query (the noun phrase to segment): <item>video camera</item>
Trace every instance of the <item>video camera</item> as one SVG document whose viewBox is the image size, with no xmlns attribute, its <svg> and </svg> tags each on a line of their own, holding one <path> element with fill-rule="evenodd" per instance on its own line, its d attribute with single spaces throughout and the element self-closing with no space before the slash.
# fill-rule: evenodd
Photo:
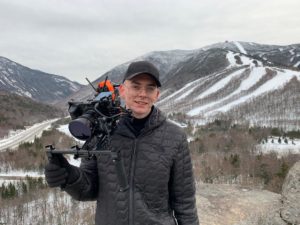
<svg viewBox="0 0 300 225">
<path fill-rule="evenodd" d="M 120 183 L 120 190 L 125 190 L 128 188 L 128 184 L 120 152 L 111 151 L 111 147 L 110 144 L 111 140 L 110 136 L 114 130 L 121 115 L 131 113 L 121 106 L 121 102 L 118 89 L 118 85 L 114 85 L 111 81 L 106 79 L 98 84 L 97 88 L 94 87 L 88 79 L 87 80 L 96 92 L 93 99 L 88 100 L 85 102 L 76 102 L 72 101 L 68 102 L 69 106 L 68 111 L 72 120 L 69 124 L 69 131 L 77 139 L 85 141 L 85 142 L 81 148 L 77 144 L 69 149 L 55 149 L 55 147 L 51 145 L 46 145 L 46 150 L 49 162 L 51 160 L 54 154 L 73 154 L 75 159 L 81 157 L 88 159 L 91 159 L 104 154 L 109 154 L 116 167 L 116 173 Z"/>
<path fill-rule="evenodd" d="M 97 89 L 92 86 L 96 90 L 95 98 L 86 102 L 68 102 L 69 106 L 69 110 L 68 110 L 72 120 L 69 124 L 69 130 L 71 134 L 75 137 L 80 140 L 87 140 L 93 136 L 105 135 L 109 135 L 116 125 L 116 123 L 121 114 L 125 112 L 125 109 L 121 107 L 120 97 L 119 96 L 118 85 L 113 85 L 111 81 L 106 79 L 99 83 Z"/>
</svg>

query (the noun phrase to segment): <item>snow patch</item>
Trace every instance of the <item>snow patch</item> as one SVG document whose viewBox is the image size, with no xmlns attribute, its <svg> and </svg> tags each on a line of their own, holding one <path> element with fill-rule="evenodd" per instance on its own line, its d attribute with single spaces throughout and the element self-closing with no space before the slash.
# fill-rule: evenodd
<svg viewBox="0 0 300 225">
<path fill-rule="evenodd" d="M 293 65 L 295 66 L 293 67 L 298 67 L 300 65 L 300 61 L 299 61 Z"/>
<path fill-rule="evenodd" d="M 232 42 L 234 43 L 241 53 L 246 54 L 247 54 L 246 50 L 244 48 L 241 43 L 240 43 L 236 41 Z"/>
<path fill-rule="evenodd" d="M 7 69 L 9 73 L 13 74 L 14 71 L 10 68 Z"/>
<path fill-rule="evenodd" d="M 195 108 L 187 113 L 188 115 L 193 116 L 201 113 L 201 111 L 205 110 L 226 100 L 237 94 L 241 93 L 243 91 L 247 90 L 257 83 L 263 76 L 266 73 L 265 68 L 261 67 L 254 67 L 249 75 L 245 80 L 243 80 L 239 87 L 233 92 L 229 95 L 219 100 L 206 105 Z"/>
<path fill-rule="evenodd" d="M 81 141 L 75 138 L 70 132 L 68 126 L 68 124 L 64 124 L 66 125 L 61 125 L 56 129 L 63 133 L 75 139 L 78 143 L 83 144 L 84 144 L 84 141 Z M 80 166 L 81 160 L 80 158 L 76 159 L 73 159 L 75 158 L 71 155 L 67 155 L 69 156 L 66 156 L 70 164 L 74 165 L 75 166 Z"/>
<path fill-rule="evenodd" d="M 0 177 L 16 177 L 25 178 L 26 176 L 35 177 L 44 177 L 44 174 L 36 171 L 32 171 L 16 170 L 10 170 L 6 172 L 0 172 Z"/>
<path fill-rule="evenodd" d="M 30 98 L 32 97 L 32 94 L 30 93 L 31 92 L 25 91 L 21 93 L 23 94 Z"/>
<path fill-rule="evenodd" d="M 66 81 L 66 79 L 62 78 L 60 78 L 54 77 L 54 80 L 59 83 L 65 83 Z"/>
<path fill-rule="evenodd" d="M 176 96 L 180 96 L 174 100 L 177 101 L 178 101 L 182 99 L 188 95 L 188 94 L 192 93 L 199 83 L 203 82 L 211 76 L 207 76 L 209 77 L 200 78 L 185 85 L 180 89 L 168 96 L 160 101 L 159 100 L 159 104 L 165 103 L 166 102 L 170 100 Z"/>
<path fill-rule="evenodd" d="M 248 95 L 238 99 L 237 100 L 226 105 L 218 109 L 218 111 L 222 111 L 223 112 L 227 111 L 236 105 L 240 104 L 249 100 L 254 97 L 258 96 L 262 94 L 273 90 L 282 88 L 282 87 L 294 77 L 296 76 L 299 81 L 300 79 L 300 73 L 292 71 L 284 70 L 283 72 L 279 71 L 277 71 L 278 74 L 272 79 L 268 81 L 261 86 L 252 93 Z"/>
<path fill-rule="evenodd" d="M 56 121 L 58 119 L 54 119 L 50 120 L 44 121 L 43 122 L 35 124 L 32 126 L 26 128 L 26 129 L 14 131 L 15 132 L 10 132 L 10 135 L 1 139 L 0 140 L 0 152 L 2 148 L 6 149 L 5 146 L 6 146 L 13 143 L 17 143 L 14 147 L 11 147 L 12 149 L 18 147 L 18 140 L 20 140 L 21 137 L 30 135 L 30 134 L 40 127 L 42 127 L 46 124 L 48 124 L 44 129 L 45 130 L 50 128 L 51 124 L 52 123 Z M 42 133 L 43 130 L 39 130 L 41 131 L 39 133 L 34 136 L 36 137 L 40 137 Z M 32 141 L 35 139 L 30 139 L 32 140 L 28 140 L 28 141 Z"/>
<path fill-rule="evenodd" d="M 289 139 L 287 144 L 283 141 L 283 137 L 281 143 L 278 142 L 279 137 L 269 137 L 267 143 L 263 143 L 256 146 L 257 151 L 263 153 L 261 154 L 265 154 L 273 152 L 277 153 L 279 157 L 290 153 L 296 154 L 300 154 L 300 139 L 290 140 Z"/>
<path fill-rule="evenodd" d="M 230 66 L 229 67 L 235 66 L 236 64 L 236 59 L 233 57 L 238 54 L 236 53 L 232 53 L 234 52 L 229 51 L 226 56 L 226 57 L 229 62 Z"/>
<path fill-rule="evenodd" d="M 229 66 L 227 68 L 235 67 L 237 66 L 241 66 L 241 64 L 237 64 L 235 57 L 238 56 L 240 59 L 243 65 L 245 65 L 256 66 L 256 64 L 253 62 L 256 61 L 257 63 L 257 67 L 258 66 L 263 66 L 261 61 L 255 60 L 253 59 L 243 55 L 241 55 L 238 53 L 234 53 L 230 51 L 229 51 L 226 56 L 226 57 L 229 62 Z"/>
<path fill-rule="evenodd" d="M 216 92 L 221 89 L 230 82 L 230 80 L 237 76 L 242 74 L 246 69 L 242 69 L 234 72 L 222 79 L 211 87 L 205 91 L 196 98 L 196 100 L 198 100 Z"/>
<path fill-rule="evenodd" d="M 293 49 L 289 50 L 289 51 L 291 55 L 295 55 L 295 54 L 294 50 L 296 49 Z"/>
<path fill-rule="evenodd" d="M 180 127 L 182 128 L 186 128 L 187 126 L 187 124 L 183 123 L 179 123 L 179 122 L 169 119 L 168 120 L 174 124 L 175 124 Z"/>
</svg>

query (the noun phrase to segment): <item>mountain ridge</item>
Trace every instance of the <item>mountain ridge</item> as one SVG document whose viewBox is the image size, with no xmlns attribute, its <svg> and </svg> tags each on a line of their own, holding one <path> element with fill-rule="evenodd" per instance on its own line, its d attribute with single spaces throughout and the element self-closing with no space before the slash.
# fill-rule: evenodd
<svg viewBox="0 0 300 225">
<path fill-rule="evenodd" d="M 97 78 L 92 82 L 93 86 L 97 86 L 98 82 L 108 77 L 113 83 L 120 83 L 128 65 L 133 61 L 146 60 L 156 65 L 160 71 L 162 86 L 159 100 L 156 105 L 160 107 L 166 114 L 183 113 L 190 120 L 197 124 L 201 124 L 220 118 L 230 118 L 234 121 L 257 124 L 252 115 L 258 115 L 256 109 L 263 109 L 258 105 L 265 105 L 269 109 L 264 109 L 260 115 L 262 120 L 270 122 L 262 122 L 262 124 L 269 126 L 279 125 L 276 121 L 282 121 L 279 126 L 285 129 L 300 129 L 298 121 L 300 113 L 300 89 L 298 82 L 300 78 L 300 44 L 284 45 L 271 45 L 259 44 L 251 42 L 226 41 L 191 50 L 152 51 L 113 68 Z M 94 97 L 94 90 L 87 84 L 64 98 L 57 98 L 55 103 L 62 108 L 67 109 L 67 102 L 72 100 L 85 101 Z M 295 83 L 293 96 L 284 85 L 276 85 L 282 83 L 289 85 L 290 81 Z M 275 98 L 267 97 L 278 90 L 285 99 L 279 101 Z M 293 118 L 291 122 L 288 112 L 284 114 L 284 119 L 280 113 L 288 110 L 292 112 Z M 284 103 L 293 98 L 294 109 Z M 278 109 L 276 115 L 270 116 L 272 107 Z M 289 125 L 295 122 L 294 126 L 287 127 L 284 123 L 288 121 Z M 251 109 L 250 105 L 257 106 Z M 233 115 L 240 117 L 237 120 Z M 277 98 L 281 97 L 276 93 Z"/>
<path fill-rule="evenodd" d="M 300 94 L 300 87 L 298 83 L 300 79 L 300 43 L 286 46 L 265 45 L 249 42 L 223 42 L 193 50 L 154 51 L 117 66 L 104 74 L 94 81 L 94 85 L 107 77 L 116 83 L 122 83 L 122 76 L 130 62 L 140 60 L 148 60 L 157 66 L 161 72 L 162 85 L 160 98 L 156 105 L 160 107 L 166 114 L 183 113 L 196 124 L 201 124 L 220 118 L 229 118 L 237 122 L 249 123 L 253 125 L 259 125 L 258 121 L 250 115 L 258 115 L 255 109 L 261 109 L 260 105 L 266 105 L 265 113 L 260 114 L 261 124 L 268 126 L 278 126 L 284 129 L 300 129 L 299 116 L 293 116 L 292 121 L 289 117 L 289 113 L 284 113 L 284 119 L 279 112 L 284 112 L 288 109 L 294 114 L 300 115 Z M 80 100 L 91 98 L 93 93 L 90 88 L 85 87 L 72 96 L 74 100 L 80 96 Z M 280 101 L 263 95 L 271 95 L 276 90 L 281 90 L 281 94 L 286 97 Z M 288 85 L 291 80 L 295 85 L 293 96 L 281 83 Z M 288 102 L 289 98 L 293 99 L 293 108 L 287 106 L 284 102 Z M 277 114 L 272 116 L 272 107 L 277 108 Z M 257 105 L 253 109 L 248 105 Z M 233 115 L 240 117 L 237 120 Z M 261 103 L 254 99 L 260 99 Z M 273 101 L 268 103 L 264 101 Z M 285 125 L 287 122 L 290 126 Z"/>
<path fill-rule="evenodd" d="M 66 78 L 62 76 L 46 73 L 38 70 L 34 70 L 1 56 L 0 57 L 0 90 L 3 90 L 23 96 L 29 97 L 35 100 L 40 102 L 51 103 L 56 100 L 63 99 L 69 95 L 79 90 L 83 86 L 76 82 L 71 81 Z"/>
<path fill-rule="evenodd" d="M 10 130 L 14 130 L 23 129 L 27 126 L 30 126 L 34 124 L 39 123 L 46 120 L 63 117 L 65 113 L 60 109 L 50 105 L 35 101 L 31 98 L 18 95 L 17 94 L 1 90 L 0 93 L 0 139 L 9 133 Z"/>
</svg>

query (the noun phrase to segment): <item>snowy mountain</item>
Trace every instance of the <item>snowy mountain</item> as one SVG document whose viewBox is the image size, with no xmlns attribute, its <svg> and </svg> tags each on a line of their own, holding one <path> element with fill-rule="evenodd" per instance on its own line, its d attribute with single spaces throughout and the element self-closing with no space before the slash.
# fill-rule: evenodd
<svg viewBox="0 0 300 225">
<path fill-rule="evenodd" d="M 300 129 L 300 44 L 284 46 L 266 45 L 244 42 L 226 42 L 228 41 L 193 50 L 187 50 L 157 51 L 146 54 L 116 67 L 104 74 L 92 83 L 95 85 L 106 77 L 117 83 L 121 83 L 123 75 L 129 63 L 138 60 L 147 60 L 155 64 L 161 72 L 162 86 L 160 99 L 157 104 L 162 110 L 168 113 L 184 113 L 196 123 L 202 123 L 219 118 L 231 119 L 237 122 L 246 122 L 252 124 L 281 127 L 285 129 Z M 87 85 L 70 98 L 82 100 L 92 97 L 93 90 Z"/>
<path fill-rule="evenodd" d="M 214 48 L 218 47 L 236 52 L 239 52 L 246 55 L 250 55 L 251 57 L 259 59 L 269 64 L 273 65 L 277 65 L 291 67 L 300 68 L 300 44 L 289 45 L 287 46 L 265 45 L 255 43 L 241 42 L 227 42 L 223 43 L 219 43 L 211 46 L 209 46 Z"/>
<path fill-rule="evenodd" d="M 161 100 L 158 102 L 158 106 L 164 111 L 169 113 L 176 112 L 184 113 L 197 123 L 201 123 L 218 118 L 230 119 L 236 122 L 245 122 L 255 125 L 280 127 L 287 130 L 300 128 L 299 118 L 300 108 L 300 73 L 299 69 L 300 59 L 300 45 L 282 46 L 272 46 L 241 42 L 227 42 L 217 44 L 203 48 L 204 53 L 202 57 L 195 56 L 182 64 L 183 66 L 178 69 L 173 75 L 174 80 L 167 81 L 166 87 L 163 91 Z M 204 57 L 208 60 L 205 64 L 199 64 Z M 210 69 L 209 63 L 212 65 Z"/>
<path fill-rule="evenodd" d="M 256 60 L 248 56 L 228 51 L 226 58 L 230 64 L 224 69 L 188 82 L 182 87 L 175 90 L 170 87 L 171 91 L 165 90 L 165 92 L 172 93 L 163 98 L 158 102 L 158 106 L 163 110 L 167 112 L 180 112 L 185 114 L 198 121 L 205 121 L 220 118 L 230 119 L 237 122 L 249 122 L 255 125 L 260 125 L 281 127 L 285 129 L 300 129 L 299 119 L 300 105 L 300 71 L 271 66 L 264 65 L 262 61 Z"/>
<path fill-rule="evenodd" d="M 62 99 L 78 90 L 83 86 L 78 83 L 71 81 L 64 77 L 56 75 L 45 73 L 37 70 L 33 70 L 27 67 L 21 65 L 6 58 L 0 56 L 0 90 L 3 90 L 18 94 L 19 95 L 29 97 L 37 101 L 50 103 L 56 100 Z"/>
<path fill-rule="evenodd" d="M 124 63 L 115 67 L 109 71 L 100 76 L 100 77 L 91 83 L 96 87 L 99 82 L 103 80 L 107 77 L 113 82 L 118 84 L 122 82 L 122 78 L 128 66 L 131 62 L 141 60 L 145 60 L 149 61 L 153 63 L 157 66 L 160 71 L 161 79 L 166 79 L 167 74 L 169 74 L 172 69 L 175 69 L 180 62 L 191 57 L 194 53 L 199 50 L 174 50 L 170 51 L 162 51 L 152 52 L 139 57 Z M 66 106 L 66 102 L 72 99 L 79 101 L 83 101 L 89 98 L 92 98 L 94 91 L 90 85 L 86 85 L 78 91 L 59 103 L 57 104 L 62 107 Z"/>
</svg>

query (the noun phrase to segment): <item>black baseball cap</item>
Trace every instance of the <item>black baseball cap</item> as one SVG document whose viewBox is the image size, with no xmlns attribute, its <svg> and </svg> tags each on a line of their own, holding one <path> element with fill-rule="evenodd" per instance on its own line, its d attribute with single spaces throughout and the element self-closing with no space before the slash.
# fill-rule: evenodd
<svg viewBox="0 0 300 225">
<path fill-rule="evenodd" d="M 143 74 L 148 74 L 152 76 L 156 82 L 157 86 L 161 88 L 161 84 L 159 78 L 159 72 L 157 68 L 151 63 L 147 61 L 135 61 L 137 62 L 133 62 L 129 65 L 127 70 L 124 76 L 123 83 L 125 80 L 129 80 L 138 75 Z"/>
</svg>

